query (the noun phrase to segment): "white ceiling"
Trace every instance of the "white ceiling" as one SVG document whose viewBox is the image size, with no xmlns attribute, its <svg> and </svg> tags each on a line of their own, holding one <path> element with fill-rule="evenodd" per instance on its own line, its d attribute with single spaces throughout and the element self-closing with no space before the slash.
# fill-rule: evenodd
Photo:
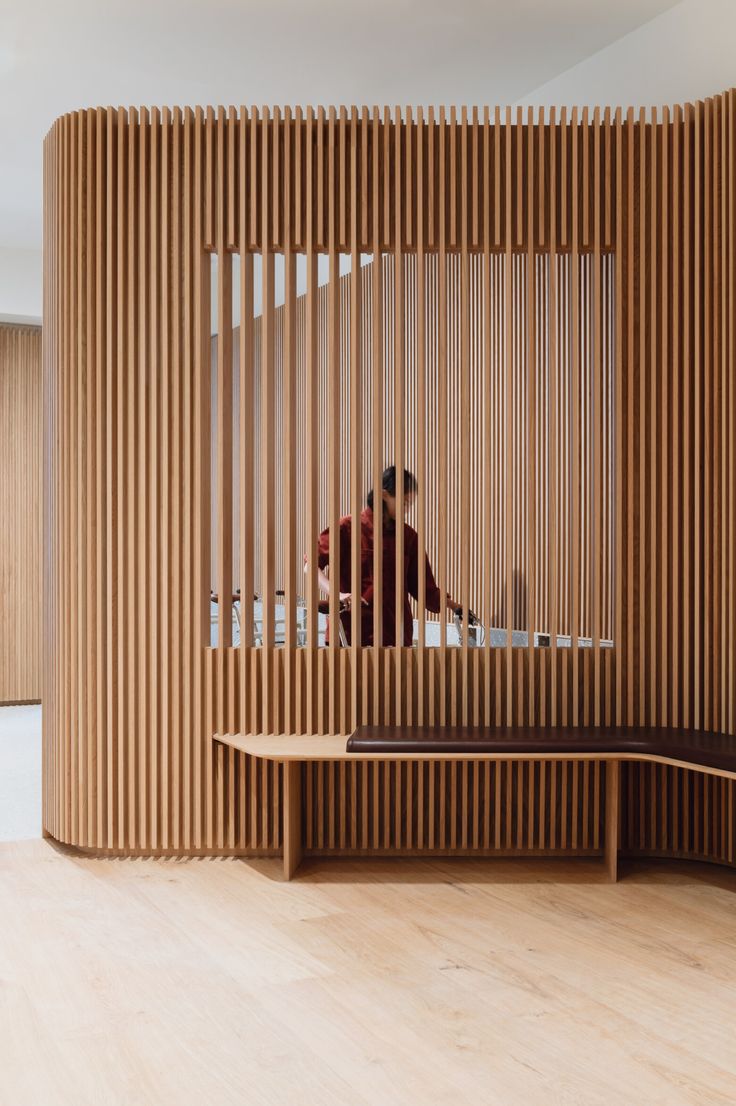
<svg viewBox="0 0 736 1106">
<path fill-rule="evenodd" d="M 41 177 L 43 136 L 57 116 L 73 109 L 99 105 L 270 104 L 509 104 L 676 4 L 676 0 L 361 0 L 109 0 L 0 0 L 0 247 L 41 248 Z"/>
</svg>

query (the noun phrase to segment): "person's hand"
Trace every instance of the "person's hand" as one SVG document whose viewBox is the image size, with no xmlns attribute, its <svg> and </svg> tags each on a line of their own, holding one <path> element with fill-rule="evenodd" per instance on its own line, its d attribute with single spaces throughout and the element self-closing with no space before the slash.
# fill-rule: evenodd
<svg viewBox="0 0 736 1106">
<path fill-rule="evenodd" d="M 350 610 L 352 603 L 352 592 L 341 592 L 339 595 L 340 605 L 343 610 Z M 361 605 L 367 606 L 368 602 L 365 598 L 361 597 Z"/>
<path fill-rule="evenodd" d="M 446 598 L 448 607 L 454 612 L 462 611 L 462 605 L 460 604 L 448 593 Z"/>
</svg>

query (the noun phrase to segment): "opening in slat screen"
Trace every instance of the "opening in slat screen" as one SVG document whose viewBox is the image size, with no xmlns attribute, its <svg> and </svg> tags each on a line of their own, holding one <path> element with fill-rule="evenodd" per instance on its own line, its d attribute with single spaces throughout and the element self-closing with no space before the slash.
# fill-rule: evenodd
<svg viewBox="0 0 736 1106">
<path fill-rule="evenodd" d="M 295 255 L 290 270 L 281 253 L 265 263 L 261 254 L 247 254 L 243 274 L 238 255 L 232 257 L 232 365 L 219 361 L 216 323 L 212 337 L 211 645 L 217 646 L 223 622 L 220 576 L 223 565 L 232 582 L 232 645 L 294 644 L 324 646 L 329 637 L 331 581 L 337 572 L 334 556 L 316 580 L 316 634 L 310 643 L 309 574 L 318 574 L 319 535 L 353 514 L 355 490 L 364 511 L 377 473 L 396 461 L 397 447 L 420 486 L 405 518 L 423 543 L 439 589 L 458 599 L 465 591 L 478 625 L 428 609 L 422 621 L 415 596 L 411 598 L 412 642 L 430 647 L 463 643 L 493 648 L 534 646 L 613 645 L 614 367 L 615 255 L 529 254 L 470 254 L 468 290 L 462 292 L 462 255 L 372 255 L 360 254 L 357 273 L 348 254 L 318 255 L 314 287 L 308 291 L 307 258 Z M 232 406 L 232 479 L 222 448 L 223 420 L 217 406 L 224 395 Z M 213 321 L 219 319 L 217 257 L 212 254 Z M 350 565 L 342 564 L 337 592 L 351 589 Z M 373 564 L 361 569 L 361 589 L 369 590 Z M 232 548 L 222 557 L 220 535 L 232 533 Z M 468 541 L 467 582 L 463 578 L 463 544 Z M 462 317 L 469 319 L 467 344 L 461 335 Z M 354 331 L 350 313 L 357 302 L 360 314 Z M 351 393 L 357 381 L 360 395 L 351 406 Z M 404 305 L 397 334 L 397 305 Z M 599 627 L 594 626 L 597 588 Z M 425 288 L 422 311 L 417 288 Z M 334 643 L 349 644 L 343 632 Z"/>
</svg>

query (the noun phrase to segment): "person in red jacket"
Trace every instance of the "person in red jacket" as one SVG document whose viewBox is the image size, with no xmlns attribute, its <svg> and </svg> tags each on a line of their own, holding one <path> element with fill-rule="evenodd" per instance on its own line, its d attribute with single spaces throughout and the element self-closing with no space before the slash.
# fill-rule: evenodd
<svg viewBox="0 0 736 1106">
<path fill-rule="evenodd" d="M 379 504 L 382 511 L 382 589 L 381 608 L 382 646 L 397 645 L 396 618 L 396 588 L 397 472 L 395 464 L 383 470 Z M 420 563 L 426 574 L 426 609 L 437 614 L 441 608 L 441 593 L 435 581 L 427 555 L 419 549 L 418 534 L 408 523 L 404 522 L 403 572 L 399 573 L 399 586 L 402 592 L 403 624 L 400 644 L 411 647 L 413 636 L 413 621 L 409 597 L 418 600 Z M 360 643 L 365 646 L 374 645 L 374 493 L 372 489 L 360 517 L 361 574 Z M 341 620 L 349 644 L 354 613 L 351 609 L 352 581 L 351 574 L 352 516 L 345 516 L 339 520 L 339 587 L 341 606 Z M 320 534 L 318 544 L 318 574 L 320 586 L 324 592 L 329 593 L 329 578 L 325 572 L 330 562 L 330 528 Z M 408 470 L 404 470 L 404 512 L 408 515 L 418 492 L 417 478 Z M 451 610 L 458 610 L 460 605 L 448 595 L 447 604 Z"/>
</svg>

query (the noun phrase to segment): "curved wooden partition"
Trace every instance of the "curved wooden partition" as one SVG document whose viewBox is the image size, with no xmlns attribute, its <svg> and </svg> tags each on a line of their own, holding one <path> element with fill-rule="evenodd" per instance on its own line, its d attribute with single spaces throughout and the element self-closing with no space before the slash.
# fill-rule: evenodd
<svg viewBox="0 0 736 1106">
<path fill-rule="evenodd" d="M 54 125 L 45 144 L 46 665 L 44 823 L 48 834 L 71 845 L 115 852 L 263 853 L 281 849 L 282 769 L 210 743 L 212 733 L 348 733 L 358 723 L 684 726 L 736 734 L 736 382 L 734 378 L 734 91 L 663 112 L 433 112 L 98 109 L 65 116 Z M 601 773 L 562 766 L 512 765 L 490 795 L 482 765 L 341 764 L 305 774 L 309 847 L 317 851 L 495 850 L 482 834 L 490 803 L 504 804 L 505 851 L 597 850 Z M 321 647 L 317 614 L 316 544 L 319 531 L 360 510 L 368 489 L 389 461 L 415 468 L 421 491 L 412 519 L 442 586 L 502 631 L 474 649 L 466 626 L 459 647 L 425 643 L 425 615 L 417 611 L 419 644 L 412 648 L 378 644 Z M 624 850 L 733 861 L 733 781 L 633 764 L 624 770 Z M 241 644 L 234 643 L 230 604 L 219 603 L 213 647 L 209 590 L 226 596 L 241 589 Z M 417 838 L 430 808 L 445 830 Z M 329 598 L 334 618 L 338 602 L 336 573 Z M 212 359 L 210 317 L 218 335 Z"/>
<path fill-rule="evenodd" d="M 41 332 L 40 327 L 0 323 L 0 704 L 39 701 L 41 697 L 42 651 L 41 587 L 42 583 L 41 502 L 42 474 Z"/>
</svg>

